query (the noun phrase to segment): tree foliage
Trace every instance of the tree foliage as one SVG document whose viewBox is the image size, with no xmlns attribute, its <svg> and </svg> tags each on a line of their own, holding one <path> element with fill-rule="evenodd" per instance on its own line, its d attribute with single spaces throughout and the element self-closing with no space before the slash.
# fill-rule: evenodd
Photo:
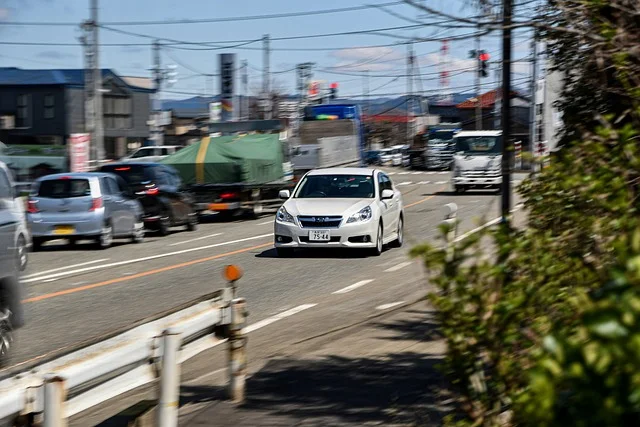
<svg viewBox="0 0 640 427">
<path fill-rule="evenodd" d="M 528 217 L 526 227 L 519 230 L 501 228 L 472 237 L 448 249 L 425 245 L 414 249 L 414 254 L 422 257 L 435 290 L 429 297 L 436 308 L 448 348 L 444 368 L 457 388 L 466 417 L 456 422 L 464 425 L 598 426 L 640 425 L 640 217 L 639 213 L 640 147 L 640 3 L 636 0 L 550 0 L 545 11 L 544 37 L 548 40 L 555 68 L 567 76 L 560 106 L 565 124 L 564 145 L 549 167 L 520 187 Z"/>
</svg>

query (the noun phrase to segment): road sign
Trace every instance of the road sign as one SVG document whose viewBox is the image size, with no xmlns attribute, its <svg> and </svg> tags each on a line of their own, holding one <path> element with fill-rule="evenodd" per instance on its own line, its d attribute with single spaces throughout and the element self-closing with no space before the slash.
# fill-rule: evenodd
<svg viewBox="0 0 640 427">
<path fill-rule="evenodd" d="M 217 123 L 221 121 L 221 102 L 213 102 L 209 104 L 210 122 L 213 123 Z"/>
<path fill-rule="evenodd" d="M 235 85 L 235 64 L 236 54 L 220 54 L 220 80 L 221 108 L 222 106 L 221 115 L 221 121 L 224 122 L 233 120 L 233 101 Z"/>
</svg>

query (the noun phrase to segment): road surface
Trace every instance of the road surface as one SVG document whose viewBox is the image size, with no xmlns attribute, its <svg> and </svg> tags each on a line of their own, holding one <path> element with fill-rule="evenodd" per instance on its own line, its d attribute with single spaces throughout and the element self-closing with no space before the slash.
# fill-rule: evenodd
<svg viewBox="0 0 640 427">
<path fill-rule="evenodd" d="M 295 315 L 314 308 L 320 301 L 330 302 L 327 324 L 316 324 L 319 330 L 379 310 L 386 310 L 424 293 L 427 285 L 420 264 L 408 257 L 407 252 L 415 244 L 436 238 L 439 234 L 438 227 L 443 218 L 443 205 L 452 202 L 458 203 L 461 232 L 470 230 L 499 215 L 499 196 L 494 192 L 469 192 L 459 196 L 451 193 L 447 173 L 394 170 L 390 176 L 404 195 L 405 211 L 405 246 L 400 249 L 388 249 L 379 257 L 367 257 L 358 252 L 328 251 L 301 252 L 293 259 L 279 259 L 272 248 L 273 216 L 266 216 L 256 220 L 218 221 L 214 218 L 201 224 L 196 233 L 176 229 L 168 238 L 150 234 L 144 243 L 138 245 L 119 240 L 108 250 L 100 251 L 83 244 L 72 247 L 61 244 L 48 245 L 40 252 L 31 254 L 28 268 L 23 277 L 25 307 L 28 323 L 20 332 L 12 361 L 14 366 L 41 359 L 48 354 L 129 324 L 225 286 L 221 276 L 222 266 L 232 263 L 241 266 L 245 274 L 239 285 L 239 295 L 247 299 L 254 331 L 269 324 L 274 315 L 291 317 L 290 324 L 295 326 Z M 524 175 L 517 175 L 516 181 L 523 179 Z"/>
</svg>

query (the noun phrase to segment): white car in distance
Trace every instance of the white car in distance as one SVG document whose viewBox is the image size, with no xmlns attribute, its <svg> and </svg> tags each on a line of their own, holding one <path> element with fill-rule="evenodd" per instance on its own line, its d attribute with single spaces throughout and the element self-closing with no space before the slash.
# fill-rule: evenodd
<svg viewBox="0 0 640 427">
<path fill-rule="evenodd" d="M 359 168 L 329 168 L 310 171 L 299 182 L 291 195 L 287 189 L 280 192 L 280 197 L 287 200 L 277 212 L 274 227 L 275 245 L 278 255 L 283 257 L 292 256 L 295 248 L 353 248 L 368 249 L 372 255 L 378 256 L 382 253 L 384 245 L 393 243 L 398 247 L 403 245 L 404 210 L 402 196 L 385 173 L 377 169 Z"/>
</svg>

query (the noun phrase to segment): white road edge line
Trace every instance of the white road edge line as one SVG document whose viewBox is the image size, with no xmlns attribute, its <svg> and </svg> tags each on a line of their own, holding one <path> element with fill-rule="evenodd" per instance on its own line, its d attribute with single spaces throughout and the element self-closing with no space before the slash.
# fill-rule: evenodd
<svg viewBox="0 0 640 427">
<path fill-rule="evenodd" d="M 223 246 L 274 236 L 273 233 L 261 235 L 219 243 L 193 248 L 150 256 L 141 258 L 105 264 L 74 270 L 62 272 L 46 276 L 42 275 L 21 281 L 23 283 L 27 283 L 46 280 L 91 271 L 141 262 L 188 253 Z"/>
<path fill-rule="evenodd" d="M 404 301 L 397 301 L 399 302 L 395 302 L 381 305 L 375 308 L 378 310 L 387 310 L 391 308 L 395 307 L 404 303 Z"/>
<path fill-rule="evenodd" d="M 461 235 L 454 239 L 453 243 L 457 243 L 464 240 L 470 236 L 486 228 L 496 224 L 501 221 L 501 217 L 498 217 Z M 514 207 L 511 211 L 513 213 L 517 211 L 522 208 L 523 204 L 521 203 Z"/>
<path fill-rule="evenodd" d="M 301 312 L 314 307 L 318 304 L 312 303 L 314 304 L 304 304 L 285 311 L 257 322 L 244 328 L 244 333 L 249 333 L 255 331 L 273 323 Z"/>
<path fill-rule="evenodd" d="M 350 292 L 358 288 L 366 285 L 374 281 L 373 279 L 369 279 L 367 280 L 363 280 L 361 281 L 341 289 L 336 291 L 332 292 L 332 294 L 342 294 Z"/>
<path fill-rule="evenodd" d="M 28 279 L 34 277 L 40 276 L 51 273 L 57 272 L 63 270 L 84 266 L 97 263 L 104 262 L 109 260 L 109 258 L 104 259 L 100 259 L 82 263 L 67 266 L 53 269 L 22 276 L 22 279 Z"/>
<path fill-rule="evenodd" d="M 404 268 L 412 264 L 412 262 L 411 261 L 407 261 L 405 262 L 404 262 L 384 270 L 384 272 L 394 272 Z"/>
<path fill-rule="evenodd" d="M 215 233 L 213 234 L 196 238 L 178 242 L 170 244 L 169 246 L 175 246 L 193 242 L 205 239 L 222 235 L 223 233 Z"/>
</svg>

